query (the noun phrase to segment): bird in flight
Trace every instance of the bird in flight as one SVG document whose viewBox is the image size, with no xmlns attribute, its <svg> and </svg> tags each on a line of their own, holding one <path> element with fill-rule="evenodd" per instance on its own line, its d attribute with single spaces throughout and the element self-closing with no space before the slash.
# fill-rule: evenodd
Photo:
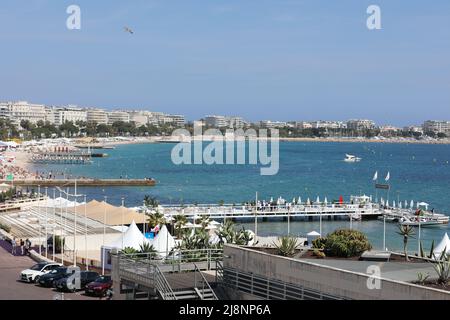
<svg viewBox="0 0 450 320">
<path fill-rule="evenodd" d="M 134 34 L 134 31 L 128 27 L 125 26 L 124 28 L 125 32 L 127 32 L 131 34 Z"/>
</svg>

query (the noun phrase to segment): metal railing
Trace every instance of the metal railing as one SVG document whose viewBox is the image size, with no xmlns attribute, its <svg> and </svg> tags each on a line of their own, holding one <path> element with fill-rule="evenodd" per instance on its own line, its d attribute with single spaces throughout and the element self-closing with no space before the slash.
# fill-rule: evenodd
<svg viewBox="0 0 450 320">
<path fill-rule="evenodd" d="M 157 265 L 152 265 L 154 272 L 154 285 L 156 290 L 160 295 L 163 300 L 177 300 L 177 298 L 163 273 Z"/>
<path fill-rule="evenodd" d="M 201 272 L 200 270 L 194 262 L 195 269 L 194 272 L 194 288 L 197 288 L 201 294 L 202 301 L 205 297 L 205 290 L 206 288 L 207 292 L 211 294 L 213 300 L 218 300 L 218 299 L 215 293 L 211 287 L 209 283 Z M 201 289 L 198 285 L 198 278 L 197 273 L 198 275 L 199 273 L 200 277 L 199 283 L 200 281 Z"/>
<path fill-rule="evenodd" d="M 300 286 L 277 280 L 271 279 L 261 276 L 227 267 L 222 267 L 222 265 L 218 263 L 216 274 L 217 283 L 223 286 L 269 300 L 344 300 L 344 298 L 327 294 Z"/>
</svg>

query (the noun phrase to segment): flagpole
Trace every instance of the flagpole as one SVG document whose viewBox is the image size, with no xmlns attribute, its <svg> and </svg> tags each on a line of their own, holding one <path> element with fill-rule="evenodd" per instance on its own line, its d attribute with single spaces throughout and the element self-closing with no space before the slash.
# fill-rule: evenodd
<svg viewBox="0 0 450 320">
<path fill-rule="evenodd" d="M 46 217 L 45 232 L 45 257 L 48 258 L 48 187 L 46 185 L 45 189 L 46 203 L 45 215 Z"/>
<path fill-rule="evenodd" d="M 86 268 L 87 272 L 88 270 L 88 264 L 89 266 L 88 259 L 88 255 L 87 238 L 87 228 L 88 230 L 87 221 L 87 204 L 86 195 L 84 195 L 84 203 L 85 201 L 84 209 L 85 227 L 85 250 Z"/>
</svg>

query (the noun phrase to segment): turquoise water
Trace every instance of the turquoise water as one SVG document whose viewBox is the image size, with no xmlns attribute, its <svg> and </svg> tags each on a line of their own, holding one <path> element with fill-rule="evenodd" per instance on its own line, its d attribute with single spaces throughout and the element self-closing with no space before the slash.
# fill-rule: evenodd
<svg viewBox="0 0 450 320">
<path fill-rule="evenodd" d="M 260 176 L 260 165 L 173 165 L 170 156 L 174 144 L 156 144 L 122 145 L 113 150 L 107 150 L 109 158 L 95 158 L 92 165 L 75 165 L 43 166 L 40 170 L 64 171 L 76 176 L 145 178 L 152 177 L 158 181 L 157 186 L 148 188 L 135 187 L 100 189 L 95 187 L 79 191 L 88 193 L 90 199 L 102 199 L 105 194 L 111 203 L 118 204 L 123 195 L 127 206 L 141 205 L 144 195 L 148 194 L 156 197 L 163 203 L 217 203 L 222 200 L 228 203 L 241 203 L 255 198 L 256 190 L 260 199 L 280 196 L 290 200 L 295 197 L 316 199 L 317 195 L 322 199 L 327 196 L 328 200 L 338 199 L 341 194 L 346 198 L 363 193 L 375 196 L 372 179 L 374 172 L 378 170 L 381 181 L 390 170 L 391 182 L 390 200 L 427 201 L 435 211 L 450 214 L 450 145 L 360 143 L 286 142 L 280 144 L 280 172 L 274 176 Z M 356 223 L 352 226 L 366 232 L 375 245 L 382 245 L 382 223 L 375 221 Z M 259 223 L 258 233 L 278 235 L 286 233 L 286 222 Z M 437 242 L 447 230 L 447 226 L 422 229 L 422 237 L 427 244 L 434 238 Z M 304 234 L 314 229 L 318 231 L 318 222 L 293 222 L 290 231 L 295 234 Z M 388 235 L 387 246 L 401 247 L 401 239 L 395 233 L 395 226 L 388 223 L 387 230 Z M 340 226 L 348 226 L 348 222 L 327 222 L 323 226 L 324 234 Z M 344 162 L 345 153 L 354 154 L 364 159 L 357 163 Z M 417 240 L 412 240 L 411 249 L 417 248 Z M 378 196 L 387 197 L 386 191 L 380 190 Z"/>
</svg>

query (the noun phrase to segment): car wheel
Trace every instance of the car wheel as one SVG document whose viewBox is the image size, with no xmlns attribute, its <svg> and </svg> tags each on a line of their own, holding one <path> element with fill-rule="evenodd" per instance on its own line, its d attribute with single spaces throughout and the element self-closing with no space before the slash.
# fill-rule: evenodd
<svg viewBox="0 0 450 320">
<path fill-rule="evenodd" d="M 37 283 L 38 283 L 38 282 L 40 278 L 40 276 L 36 276 L 34 279 L 34 282 Z"/>
</svg>

